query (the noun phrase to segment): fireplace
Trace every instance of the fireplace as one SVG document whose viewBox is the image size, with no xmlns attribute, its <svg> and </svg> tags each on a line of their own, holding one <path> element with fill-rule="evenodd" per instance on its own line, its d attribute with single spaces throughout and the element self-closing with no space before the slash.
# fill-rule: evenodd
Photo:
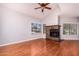
<svg viewBox="0 0 79 59">
<path fill-rule="evenodd" d="M 49 39 L 56 40 L 60 41 L 60 25 L 52 25 L 50 26 L 46 26 L 46 38 Z"/>
<path fill-rule="evenodd" d="M 50 37 L 59 38 L 60 36 L 59 29 L 50 29 Z"/>
</svg>

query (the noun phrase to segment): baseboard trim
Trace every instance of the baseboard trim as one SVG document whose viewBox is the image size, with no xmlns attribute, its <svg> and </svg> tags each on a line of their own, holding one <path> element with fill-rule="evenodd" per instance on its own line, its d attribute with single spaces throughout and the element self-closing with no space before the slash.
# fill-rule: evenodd
<svg viewBox="0 0 79 59">
<path fill-rule="evenodd" d="M 41 38 L 36 38 L 38 39 L 34 39 L 26 40 L 26 39 L 21 41 L 13 42 L 5 44 L 0 45 L 0 47 L 8 46 L 9 45 L 18 44 L 24 42 L 28 41 L 26 42 L 30 41 L 39 39 Z M 43 39 L 45 39 L 44 37 Z"/>
<path fill-rule="evenodd" d="M 74 39 L 60 39 L 63 40 L 74 40 Z M 75 39 L 76 40 L 79 40 L 79 39 Z"/>
</svg>

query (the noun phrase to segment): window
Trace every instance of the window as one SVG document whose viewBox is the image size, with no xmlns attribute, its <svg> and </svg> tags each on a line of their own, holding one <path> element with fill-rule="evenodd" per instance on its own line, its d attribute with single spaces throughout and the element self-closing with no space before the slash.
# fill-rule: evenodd
<svg viewBox="0 0 79 59">
<path fill-rule="evenodd" d="M 77 24 L 63 24 L 63 34 L 66 35 L 77 35 Z"/>
</svg>

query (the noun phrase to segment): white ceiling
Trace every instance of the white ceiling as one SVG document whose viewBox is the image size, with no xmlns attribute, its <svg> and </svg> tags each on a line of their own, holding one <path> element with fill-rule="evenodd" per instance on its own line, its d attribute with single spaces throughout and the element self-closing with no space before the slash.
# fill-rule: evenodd
<svg viewBox="0 0 79 59">
<path fill-rule="evenodd" d="M 6 4 L 8 3 L 4 4 L 1 5 L 11 9 L 25 14 L 34 18 L 41 19 L 45 18 L 46 17 L 52 13 L 55 11 L 53 10 L 57 10 L 55 9 L 59 8 L 58 4 L 50 4 L 47 6 L 52 8 L 52 10 L 48 10 L 46 8 L 43 14 L 41 11 L 41 9 L 37 9 L 37 10 L 33 8 L 39 7 L 40 6 L 36 3 L 19 3 L 15 4 L 17 3 L 11 3 L 13 4 L 10 3 Z"/>
<path fill-rule="evenodd" d="M 59 5 L 61 9 L 61 15 L 63 16 L 74 17 L 78 17 L 79 15 L 79 3 L 61 3 L 63 4 L 59 4 Z"/>
<path fill-rule="evenodd" d="M 49 15 L 51 15 L 54 11 L 58 9 L 60 13 L 60 15 L 64 16 L 77 17 L 79 16 L 79 3 L 57 3 L 59 4 L 54 3 L 47 5 L 53 9 L 51 10 L 47 10 L 46 8 L 44 14 L 42 13 L 40 9 L 36 10 L 33 8 L 39 7 L 39 5 L 35 3 L 18 3 L 20 4 L 16 3 L 18 4 L 14 3 L 10 3 L 8 4 L 7 2 L 6 4 L 2 4 L 2 5 L 11 9 L 25 14 L 34 18 L 41 19 L 45 18 Z"/>
</svg>

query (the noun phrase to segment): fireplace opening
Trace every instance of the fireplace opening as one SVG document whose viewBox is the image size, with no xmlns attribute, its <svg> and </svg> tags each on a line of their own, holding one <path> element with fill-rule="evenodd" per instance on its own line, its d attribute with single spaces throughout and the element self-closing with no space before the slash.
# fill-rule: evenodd
<svg viewBox="0 0 79 59">
<path fill-rule="evenodd" d="M 60 34 L 59 29 L 50 29 L 50 37 L 59 38 L 60 36 Z"/>
</svg>

